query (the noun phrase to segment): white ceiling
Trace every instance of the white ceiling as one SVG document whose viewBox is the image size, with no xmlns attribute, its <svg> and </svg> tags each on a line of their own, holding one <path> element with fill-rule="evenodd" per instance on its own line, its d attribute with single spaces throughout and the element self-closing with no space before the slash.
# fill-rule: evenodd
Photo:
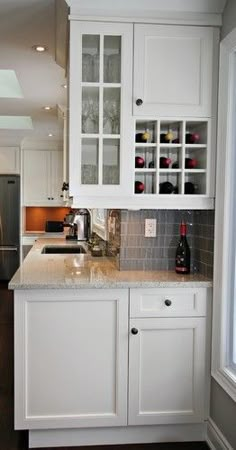
<svg viewBox="0 0 236 450">
<path fill-rule="evenodd" d="M 19 142 L 23 140 L 42 140 L 49 139 L 58 141 L 62 139 L 62 131 L 63 125 L 62 120 L 58 120 L 58 105 L 66 106 L 66 91 L 62 86 L 65 82 L 65 70 L 55 63 L 55 7 L 54 0 L 0 0 L 0 69 L 10 69 L 15 71 L 23 93 L 23 98 L 0 98 L 0 115 L 6 116 L 11 115 L 31 116 L 33 124 L 33 131 L 15 130 L 0 130 L 0 146 L 5 144 L 7 140 Z M 33 50 L 32 46 L 39 43 L 47 46 L 48 50 L 46 53 L 38 53 Z M 54 107 L 50 112 L 42 109 L 47 105 Z M 49 138 L 48 133 L 53 133 L 53 137 Z"/>
</svg>

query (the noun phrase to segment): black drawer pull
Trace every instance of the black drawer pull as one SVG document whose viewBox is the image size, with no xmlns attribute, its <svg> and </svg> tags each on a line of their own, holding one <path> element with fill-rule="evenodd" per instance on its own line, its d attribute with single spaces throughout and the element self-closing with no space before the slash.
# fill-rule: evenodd
<svg viewBox="0 0 236 450">
<path fill-rule="evenodd" d="M 171 306 L 172 302 L 171 300 L 167 299 L 166 299 L 164 303 L 165 303 L 166 306 Z"/>
</svg>

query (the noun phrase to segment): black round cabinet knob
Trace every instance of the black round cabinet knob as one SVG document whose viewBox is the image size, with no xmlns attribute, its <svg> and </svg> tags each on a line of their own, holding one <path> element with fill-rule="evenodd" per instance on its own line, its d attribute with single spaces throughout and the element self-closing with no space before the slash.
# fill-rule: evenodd
<svg viewBox="0 0 236 450">
<path fill-rule="evenodd" d="M 136 100 L 136 105 L 139 106 L 141 106 L 143 104 L 143 100 L 139 98 Z"/>
<path fill-rule="evenodd" d="M 136 328 L 132 328 L 131 331 L 132 334 L 134 335 L 138 334 L 138 329 Z"/>
<path fill-rule="evenodd" d="M 167 306 L 171 306 L 172 303 L 171 300 L 167 299 L 165 301 L 165 305 Z"/>
</svg>

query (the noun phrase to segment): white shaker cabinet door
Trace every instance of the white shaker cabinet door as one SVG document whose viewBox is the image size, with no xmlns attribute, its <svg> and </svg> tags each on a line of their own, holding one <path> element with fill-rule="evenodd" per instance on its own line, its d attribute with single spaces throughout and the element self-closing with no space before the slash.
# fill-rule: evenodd
<svg viewBox="0 0 236 450">
<path fill-rule="evenodd" d="M 206 117 L 211 116 L 212 90 L 213 46 L 214 29 L 207 27 L 137 24 L 135 28 L 134 39 L 134 88 L 133 111 L 135 115 L 178 116 L 185 116 Z"/>
<path fill-rule="evenodd" d="M 46 150 L 24 150 L 23 153 L 23 204 L 26 206 L 43 206 L 50 203 L 50 175 L 51 171 L 50 167 L 50 152 Z"/>
<path fill-rule="evenodd" d="M 63 166 L 62 168 L 63 155 L 61 151 L 51 150 L 23 150 L 23 206 L 59 206 L 63 204 L 62 190 L 63 176 Z"/>
<path fill-rule="evenodd" d="M 128 290 L 87 289 L 57 291 L 33 290 L 15 292 L 15 425 L 17 429 L 37 429 L 115 426 L 127 424 L 127 375 L 128 345 L 127 341 L 128 327 Z"/>
<path fill-rule="evenodd" d="M 10 174 L 14 173 L 19 174 L 20 172 L 20 162 L 19 164 L 20 158 L 20 151 L 18 147 L 0 147 L 0 173 Z"/>
<path fill-rule="evenodd" d="M 205 372 L 205 318 L 170 318 L 148 319 L 132 319 L 130 327 L 129 398 L 129 425 L 141 425 L 187 423 L 204 421 Z"/>
<path fill-rule="evenodd" d="M 54 203 L 57 205 L 62 203 L 63 201 L 63 193 L 62 189 L 63 179 L 63 155 L 62 151 L 51 151 L 51 194 L 52 204 Z"/>
</svg>

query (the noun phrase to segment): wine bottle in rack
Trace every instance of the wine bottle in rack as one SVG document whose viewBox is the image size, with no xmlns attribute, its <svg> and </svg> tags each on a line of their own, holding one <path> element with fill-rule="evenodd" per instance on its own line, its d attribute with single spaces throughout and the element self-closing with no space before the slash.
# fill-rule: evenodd
<svg viewBox="0 0 236 450">
<path fill-rule="evenodd" d="M 136 156 L 135 159 L 135 168 L 143 168 L 145 166 L 145 162 L 144 158 L 143 158 L 140 156 Z"/>
<path fill-rule="evenodd" d="M 188 244 L 186 235 L 187 229 L 186 223 L 183 220 L 180 225 L 180 238 L 176 251 L 175 265 L 175 269 L 176 273 L 181 274 L 189 274 L 190 272 L 190 249 Z"/>
<path fill-rule="evenodd" d="M 186 133 L 185 137 L 186 141 L 186 144 L 198 144 L 200 140 L 200 135 L 197 133 Z"/>
<path fill-rule="evenodd" d="M 198 187 L 191 182 L 185 182 L 184 189 L 184 193 L 187 194 L 191 194 L 189 195 L 195 194 L 196 190 L 196 187 Z"/>
<path fill-rule="evenodd" d="M 170 165 L 172 161 L 170 158 L 166 157 L 160 157 L 160 168 L 169 168 Z"/>
<path fill-rule="evenodd" d="M 174 134 L 173 136 L 172 130 L 169 130 L 169 131 L 165 133 L 161 133 L 160 136 L 160 143 L 172 143 L 172 142 L 174 138 Z"/>
<path fill-rule="evenodd" d="M 136 194 L 140 194 L 144 192 L 145 188 L 145 186 L 143 182 L 139 181 L 135 181 L 135 192 Z"/>
<path fill-rule="evenodd" d="M 149 129 L 145 129 L 145 131 L 141 133 L 136 133 L 135 141 L 138 143 L 145 143 L 150 142 L 151 135 L 149 131 Z"/>
<path fill-rule="evenodd" d="M 194 158 L 185 158 L 185 168 L 192 169 L 196 168 L 197 164 L 197 160 Z"/>
<path fill-rule="evenodd" d="M 160 183 L 159 192 L 161 194 L 169 194 L 174 193 L 175 188 L 174 188 L 173 184 L 167 181 L 165 182 Z"/>
</svg>

